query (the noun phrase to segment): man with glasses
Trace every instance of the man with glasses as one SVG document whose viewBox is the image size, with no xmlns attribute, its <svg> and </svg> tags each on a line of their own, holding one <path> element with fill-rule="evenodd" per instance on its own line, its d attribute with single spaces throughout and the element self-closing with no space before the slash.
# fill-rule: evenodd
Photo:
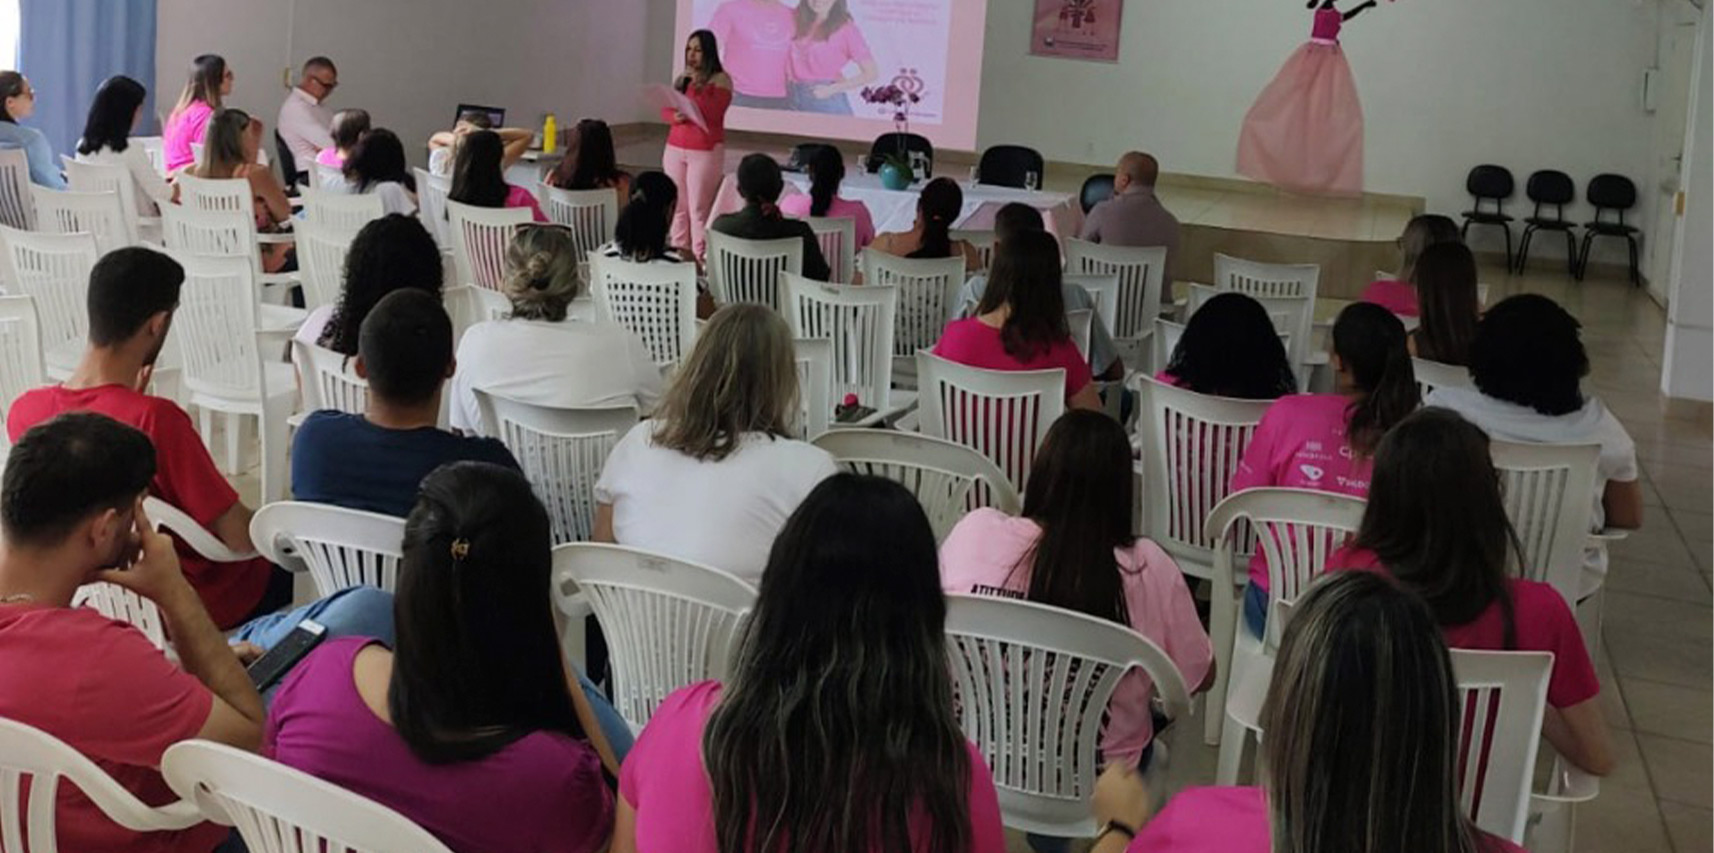
<svg viewBox="0 0 1714 853">
<path fill-rule="evenodd" d="M 297 172 L 293 182 L 305 183 L 305 171 L 321 150 L 334 145 L 330 129 L 332 114 L 323 104 L 338 85 L 338 72 L 332 61 L 323 55 L 309 59 L 303 66 L 299 82 L 281 106 L 276 127 L 279 135 L 291 152 Z"/>
</svg>

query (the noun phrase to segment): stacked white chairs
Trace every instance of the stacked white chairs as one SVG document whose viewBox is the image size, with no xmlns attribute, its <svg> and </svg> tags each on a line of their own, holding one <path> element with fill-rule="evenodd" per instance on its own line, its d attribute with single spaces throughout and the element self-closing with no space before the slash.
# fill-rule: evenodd
<svg viewBox="0 0 1714 853">
<path fill-rule="evenodd" d="M 506 251 L 518 227 L 533 222 L 533 216 L 529 208 L 484 208 L 447 200 L 446 205 L 449 219 L 448 226 L 458 283 L 499 292 L 504 275 Z"/>
<path fill-rule="evenodd" d="M 812 443 L 833 455 L 841 470 L 886 478 L 902 484 L 916 496 L 928 517 L 937 540 L 942 542 L 962 517 L 976 508 L 991 507 L 1013 516 L 1021 511 L 1020 495 L 1007 477 L 988 457 L 964 445 L 920 434 L 874 429 L 836 429 L 817 436 Z"/>
<path fill-rule="evenodd" d="M 514 400 L 477 388 L 475 393 L 482 420 L 482 433 L 499 439 L 509 449 L 548 510 L 555 544 L 592 539 L 595 508 L 594 486 L 614 445 L 638 422 L 638 412 L 634 406 L 573 409 L 556 409 Z"/>
<path fill-rule="evenodd" d="M 1471 388 L 1475 386 L 1467 367 L 1460 365 L 1451 365 L 1420 358 L 1412 358 L 1414 374 L 1420 393 L 1424 398 L 1435 389 L 1440 387 Z"/>
<path fill-rule="evenodd" d="M 949 440 L 973 449 L 995 463 L 1020 495 L 1023 491 L 1037 450 L 1052 424 L 1065 412 L 1065 370 L 1059 369 L 1028 371 L 996 371 L 966 366 L 921 351 L 918 360 L 920 430 L 923 434 Z"/>
<path fill-rule="evenodd" d="M 892 351 L 894 382 L 902 387 L 914 387 L 915 353 L 932 348 L 958 309 L 958 292 L 964 281 L 965 271 L 963 258 L 923 259 L 904 258 L 871 249 L 864 252 L 865 286 L 891 286 L 898 290 Z"/>
<path fill-rule="evenodd" d="M 68 378 L 80 359 L 88 338 L 87 292 L 89 276 L 100 255 L 95 239 L 91 234 L 50 234 L 22 231 L 0 225 L 0 240 L 5 250 L 2 257 L 4 278 L 14 294 L 28 296 L 34 301 L 39 323 L 40 340 L 49 378 L 56 380 Z"/>
<path fill-rule="evenodd" d="M 0 149 L 0 224 L 10 228 L 28 231 L 35 230 L 36 223 L 32 196 L 30 192 L 31 183 L 26 152 L 21 148 L 9 149 Z"/>
<path fill-rule="evenodd" d="M 47 376 L 43 358 L 37 313 L 32 299 L 27 296 L 0 296 L 0 452 L 4 452 L 10 445 L 5 425 L 7 412 L 14 401 L 26 391 L 46 384 Z"/>
<path fill-rule="evenodd" d="M 581 594 L 598 620 L 611 652 L 613 707 L 634 731 L 640 731 L 663 699 L 674 690 L 705 680 L 723 680 L 756 597 L 755 589 L 743 580 L 717 569 L 624 546 L 575 542 L 554 548 L 552 598 L 566 619 L 566 630 L 583 631 L 575 618 L 582 610 Z"/>
<path fill-rule="evenodd" d="M 449 178 L 434 175 L 421 167 L 412 169 L 417 186 L 420 208 L 420 217 L 443 250 L 449 250 L 452 244 L 447 215 L 447 206 L 450 183 Z"/>
<path fill-rule="evenodd" d="M 795 430 L 799 440 L 810 440 L 826 432 L 832 419 L 835 406 L 832 389 L 833 367 L 833 346 L 831 340 L 824 338 L 795 338 L 794 343 L 794 356 L 799 388 L 799 409 Z"/>
<path fill-rule="evenodd" d="M 69 189 L 76 192 L 118 192 L 133 237 L 137 239 L 159 240 L 159 216 L 149 213 L 154 209 L 153 202 L 140 201 L 137 197 L 137 187 L 127 167 L 111 164 L 83 162 L 68 156 L 61 156 Z M 132 137 L 132 144 L 136 143 L 138 138 Z"/>
<path fill-rule="evenodd" d="M 345 261 L 358 230 L 335 224 L 306 220 L 297 223 L 295 230 L 300 282 L 303 286 L 305 307 L 309 309 L 337 305 L 343 284 Z"/>
<path fill-rule="evenodd" d="M 1489 445 L 1493 463 L 1500 476 L 1505 507 L 1523 550 L 1515 567 L 1521 576 L 1552 585 L 1572 609 L 1598 588 L 1584 578 L 1583 555 L 1589 541 L 1598 483 L 1599 444 L 1575 445 L 1520 443 L 1495 440 Z"/>
<path fill-rule="evenodd" d="M 1059 837 L 1090 837 L 1097 831 L 1088 806 L 1101 760 L 1100 733 L 1110 697 L 1128 672 L 1140 668 L 1152 681 L 1155 694 L 1168 718 L 1180 719 L 1190 711 L 1188 691 L 1178 668 L 1157 645 L 1124 625 L 1043 604 L 984 596 L 948 595 L 945 627 L 954 688 L 964 734 L 979 748 L 992 773 L 1004 824 L 1014 830 Z"/>
<path fill-rule="evenodd" d="M 371 193 L 365 194 L 333 192 L 317 189 L 306 189 L 303 196 L 304 221 L 326 227 L 354 233 L 373 220 L 381 218 L 386 214 L 381 196 Z"/>
<path fill-rule="evenodd" d="M 110 821 L 137 833 L 184 830 L 204 820 L 192 805 L 181 801 L 161 806 L 149 806 L 81 752 L 47 732 L 14 720 L 0 719 L 0 787 L 8 798 L 7 807 L 0 810 L 0 842 L 9 853 L 54 853 L 57 849 L 57 809 L 61 784 L 69 783 L 90 800 Z M 28 845 L 23 842 L 27 831 Z"/>
<path fill-rule="evenodd" d="M 435 836 L 395 811 L 331 783 L 254 754 L 211 741 L 193 740 L 175 744 L 164 754 L 161 770 L 168 784 L 184 800 L 194 804 L 204 819 L 235 827 L 249 850 L 270 853 L 452 853 Z"/>
<path fill-rule="evenodd" d="M 979 261 L 979 270 L 985 272 L 991 268 L 996 239 L 995 231 L 989 230 L 975 230 L 953 229 L 949 235 L 952 241 L 961 241 L 970 245 L 976 250 Z"/>
<path fill-rule="evenodd" d="M 689 263 L 643 263 L 592 254 L 590 261 L 591 290 L 598 317 L 627 329 L 641 339 L 657 366 L 664 368 L 677 364 L 691 352 L 696 336 L 696 310 L 697 288 L 695 264 Z"/>
<path fill-rule="evenodd" d="M 317 597 L 325 597 L 356 585 L 395 591 L 404 535 L 404 520 L 393 516 L 316 503 L 287 501 L 268 504 L 259 509 L 251 519 L 250 535 L 259 552 L 274 564 L 297 571 L 308 570 L 315 584 Z"/>
<path fill-rule="evenodd" d="M 1154 321 L 1160 314 L 1167 250 L 1163 247 L 1124 247 L 1099 244 L 1073 238 L 1065 241 L 1066 270 L 1068 274 L 1080 276 L 1092 275 L 1117 276 L 1119 280 L 1116 311 L 1112 314 L 1104 314 L 1115 340 L 1130 345 L 1139 356 L 1154 328 Z"/>
<path fill-rule="evenodd" d="M 803 241 L 797 237 L 769 240 L 751 240 L 735 237 L 710 229 L 707 234 L 707 267 L 710 287 L 716 300 L 721 306 L 746 302 L 766 305 L 778 311 L 781 307 L 781 273 L 801 274 L 803 270 Z"/>
<path fill-rule="evenodd" d="M 610 188 L 599 188 L 587 190 L 572 190 L 542 185 L 537 190 L 537 196 L 542 199 L 542 207 L 549 220 L 570 229 L 578 257 L 582 257 L 614 239 L 615 228 L 620 208 L 617 190 Z"/>
<path fill-rule="evenodd" d="M 841 401 L 847 394 L 855 395 L 861 405 L 875 410 L 875 414 L 863 420 L 864 426 L 895 417 L 909 407 L 896 405 L 892 389 L 894 317 L 898 292 L 894 287 L 868 284 L 859 286 L 820 283 L 789 273 L 782 276 L 784 293 L 783 312 L 795 338 L 824 338 L 831 342 L 831 397 Z M 909 394 L 900 394 L 901 401 L 908 400 Z"/>
<path fill-rule="evenodd" d="M 805 219 L 815 234 L 821 251 L 831 270 L 829 281 L 837 283 L 849 283 L 855 280 L 857 254 L 855 220 L 849 217 L 811 217 Z"/>
<path fill-rule="evenodd" d="M 128 216 L 118 193 L 61 191 L 32 185 L 31 190 L 36 210 L 38 226 L 41 232 L 59 234 L 88 233 L 94 237 L 101 255 L 120 248 L 134 245 L 138 242 L 132 215 Z"/>
</svg>

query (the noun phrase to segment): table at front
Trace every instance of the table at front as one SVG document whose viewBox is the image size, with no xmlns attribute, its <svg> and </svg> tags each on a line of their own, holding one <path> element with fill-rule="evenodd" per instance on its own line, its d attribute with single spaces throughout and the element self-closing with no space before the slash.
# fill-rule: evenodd
<svg viewBox="0 0 1714 853">
<path fill-rule="evenodd" d="M 1045 192 L 960 182 L 964 194 L 962 211 L 953 227 L 959 230 L 992 230 L 995 212 L 1006 203 L 1021 202 L 1042 211 L 1047 229 L 1061 240 L 1078 234 L 1083 222 L 1082 211 L 1075 194 Z M 921 180 L 902 190 L 891 190 L 883 187 L 877 174 L 850 175 L 841 183 L 839 197 L 863 203 L 869 210 L 877 233 L 909 231 L 914 224 L 917 200 L 923 184 Z M 726 175 L 717 194 L 712 215 L 717 216 L 742 209 L 743 201 L 737 190 L 735 175 Z M 811 180 L 807 174 L 786 172 L 785 195 L 808 192 Z"/>
</svg>

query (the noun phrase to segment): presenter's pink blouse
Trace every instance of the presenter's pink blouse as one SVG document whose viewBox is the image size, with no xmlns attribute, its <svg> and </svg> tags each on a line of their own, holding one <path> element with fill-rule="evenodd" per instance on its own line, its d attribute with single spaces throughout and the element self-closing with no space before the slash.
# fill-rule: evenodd
<svg viewBox="0 0 1714 853">
<path fill-rule="evenodd" d="M 207 124 L 213 113 L 212 107 L 203 101 L 193 101 L 182 110 L 176 111 L 170 115 L 163 130 L 163 148 L 166 170 L 171 172 L 195 162 L 195 157 L 190 145 L 203 142 Z"/>
<path fill-rule="evenodd" d="M 694 86 L 687 88 L 685 94 L 697 107 L 707 125 L 706 131 L 692 122 L 674 123 L 674 110 L 665 108 L 661 110 L 662 119 L 669 124 L 668 145 L 686 150 L 697 151 L 709 151 L 724 143 L 724 117 L 732 101 L 733 91 L 724 87 L 710 84 L 699 87 Z"/>
<path fill-rule="evenodd" d="M 712 791 L 702 756 L 702 735 L 707 721 L 720 696 L 721 684 L 710 681 L 691 685 L 669 695 L 657 709 L 624 761 L 620 776 L 620 796 L 635 812 L 636 849 L 641 853 L 717 853 L 712 812 Z M 970 811 L 971 853 L 1004 853 L 1006 846 L 992 774 L 975 746 L 967 743 L 970 777 L 968 799 Z M 921 820 L 913 820 L 914 849 L 921 849 Z"/>
<path fill-rule="evenodd" d="M 843 80 L 843 70 L 847 64 L 872 61 L 870 47 L 853 21 L 848 20 L 825 41 L 812 36 L 793 40 L 788 68 L 791 79 L 802 82 L 819 83 Z"/>
<path fill-rule="evenodd" d="M 720 59 L 725 70 L 732 78 L 735 90 L 744 95 L 779 98 L 787 94 L 787 63 L 796 29 L 793 10 L 781 3 L 750 0 L 727 0 L 714 11 L 708 26 L 715 35 L 720 47 Z"/>
<path fill-rule="evenodd" d="M 875 230 L 870 212 L 864 203 L 844 199 L 836 196 L 830 204 L 825 216 L 829 218 L 849 218 L 854 220 L 856 248 L 861 249 L 868 246 L 875 238 Z M 778 206 L 783 214 L 797 218 L 807 218 L 811 216 L 812 197 L 806 193 L 792 193 L 779 200 Z"/>
<path fill-rule="evenodd" d="M 1268 808 L 1264 792 L 1259 787 L 1200 787 L 1187 789 L 1175 795 L 1159 813 L 1146 824 L 1126 849 L 1126 853 L 1267 853 L 1271 846 Z M 1525 853 L 1522 848 L 1503 839 L 1478 831 L 1476 840 L 1479 853 Z"/>
<path fill-rule="evenodd" d="M 1396 315 L 1414 317 L 1419 315 L 1419 303 L 1416 288 L 1408 282 L 1392 280 L 1376 280 L 1366 287 L 1360 297 L 1360 301 L 1380 305 Z"/>
</svg>

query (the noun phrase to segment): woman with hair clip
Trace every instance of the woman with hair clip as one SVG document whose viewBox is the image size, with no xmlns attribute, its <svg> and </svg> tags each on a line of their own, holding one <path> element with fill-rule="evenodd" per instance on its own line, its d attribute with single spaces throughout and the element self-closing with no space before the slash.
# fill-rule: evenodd
<svg viewBox="0 0 1714 853">
<path fill-rule="evenodd" d="M 684 47 L 682 72 L 673 86 L 695 105 L 702 121 L 700 125 L 675 109 L 662 107 L 661 116 L 670 126 L 663 158 L 663 170 L 678 186 L 681 203 L 673 219 L 672 237 L 674 245 L 690 248 L 698 259 L 705 254 L 705 233 L 723 175 L 725 155 L 725 115 L 733 100 L 733 80 L 722 67 L 717 40 L 713 32 L 703 29 L 692 32 Z"/>
<path fill-rule="evenodd" d="M 872 217 L 867 207 L 861 202 L 844 199 L 837 194 L 846 173 L 843 159 L 838 149 L 830 145 L 822 145 L 815 148 L 807 163 L 807 171 L 811 179 L 810 193 L 795 193 L 782 199 L 778 205 L 784 215 L 797 218 L 813 217 L 850 218 L 854 223 L 856 249 L 861 250 L 874 241 L 875 233 Z"/>
<path fill-rule="evenodd" d="M 738 212 L 723 215 L 715 219 L 709 228 L 723 234 L 750 240 L 767 240 L 797 237 L 803 242 L 802 274 L 807 278 L 818 281 L 828 281 L 831 271 L 813 231 L 806 222 L 784 217 L 778 203 L 784 187 L 780 166 L 773 158 L 763 154 L 750 154 L 741 161 L 737 174 L 738 189 L 746 205 Z"/>
<path fill-rule="evenodd" d="M 613 853 L 762 853 L 766 851 L 923 851 L 927 853 L 1002 853 L 1006 848 L 994 783 L 981 754 L 960 731 L 946 659 L 945 602 L 938 580 L 934 535 L 918 502 L 904 487 L 882 478 L 839 473 L 820 484 L 796 509 L 772 548 L 757 599 L 725 683 L 707 681 L 675 691 L 657 709 L 622 768 Z"/>
<path fill-rule="evenodd" d="M 440 467 L 425 478 L 406 524 L 394 607 L 397 641 L 392 650 L 368 637 L 326 640 L 295 667 L 275 696 L 265 729 L 263 751 L 273 759 L 393 808 L 459 851 L 551 851 L 594 853 L 609 843 L 614 800 L 604 774 L 615 774 L 630 742 L 623 722 L 589 698 L 594 689 L 563 659 L 550 598 L 551 541 L 549 516 L 521 473 L 491 463 L 459 462 Z"/>
<path fill-rule="evenodd" d="M 544 223 L 549 221 L 533 194 L 524 188 L 509 184 L 504 179 L 502 163 L 505 145 L 497 132 L 486 130 L 477 130 L 464 135 L 456 147 L 452 179 L 448 195 L 448 200 L 485 208 L 529 208 L 535 222 Z"/>
<path fill-rule="evenodd" d="M 950 230 L 962 212 L 963 194 L 956 181 L 944 176 L 929 181 L 922 189 L 917 205 L 915 223 L 910 231 L 884 233 L 875 238 L 872 247 L 885 253 L 912 258 L 931 258 L 964 257 L 967 273 L 980 269 L 980 257 L 975 247 L 963 240 L 952 240 Z"/>
<path fill-rule="evenodd" d="M 1508 518 L 1486 433 L 1451 410 L 1428 407 L 1407 418 L 1389 432 L 1377 451 L 1365 515 L 1355 539 L 1328 558 L 1328 568 L 1384 571 L 1424 598 L 1451 647 L 1477 650 L 1542 651 L 1554 653 L 1543 733 L 1559 754 L 1589 773 L 1604 775 L 1613 768 L 1612 748 L 1598 699 L 1600 685 L 1575 616 L 1561 595 L 1548 584 L 1509 576 L 1521 548 Z"/>
<path fill-rule="evenodd" d="M 1155 378 L 1160 381 L 1204 395 L 1253 400 L 1273 400 L 1296 392 L 1296 380 L 1285 348 L 1263 305 L 1244 293 L 1224 292 L 1211 297 L 1191 315 L 1167 365 Z"/>
<path fill-rule="evenodd" d="M 357 355 L 361 323 L 385 295 L 399 289 L 418 289 L 441 298 L 445 270 L 438 247 L 424 225 L 415 218 L 400 214 L 389 214 L 365 224 L 352 241 L 343 266 L 342 288 L 336 305 L 325 305 L 312 310 L 296 334 L 295 339 L 351 357 Z"/>
<path fill-rule="evenodd" d="M 483 432 L 481 415 L 474 393 L 477 389 L 527 403 L 556 408 L 637 407 L 640 415 L 648 415 L 661 395 L 660 372 L 642 341 L 633 333 L 615 324 L 590 322 L 570 316 L 570 306 L 585 290 L 572 231 L 559 225 L 531 225 L 519 229 L 506 250 L 503 291 L 512 304 L 512 313 L 504 319 L 481 321 L 465 331 L 458 345 L 450 411 L 450 425 L 466 432 Z"/>
<path fill-rule="evenodd" d="M 1101 411 L 1103 403 L 1092 381 L 1092 369 L 1071 338 L 1065 307 L 1059 247 L 1053 236 L 1037 230 L 1014 234 L 996 247 L 993 264 L 976 315 L 950 322 L 932 351 L 934 355 L 969 366 L 991 370 L 1023 371 L 1059 368 L 1065 370 L 1065 398 L 1069 407 Z"/>
<path fill-rule="evenodd" d="M 208 121 L 203 160 L 187 171 L 195 177 L 213 179 L 242 179 L 248 182 L 252 196 L 255 227 L 259 233 L 280 233 L 292 217 L 291 205 L 285 191 L 271 170 L 257 162 L 263 133 L 262 122 L 235 108 L 222 108 Z M 293 245 L 289 241 L 261 245 L 263 271 L 278 272 L 286 269 L 292 262 Z M 175 202 L 178 189 L 175 185 Z"/>
<path fill-rule="evenodd" d="M 232 92 L 235 75 L 220 55 L 204 54 L 194 60 L 187 82 L 175 106 L 169 115 L 163 128 L 164 166 L 169 174 L 194 163 L 196 158 L 191 148 L 192 143 L 203 143 L 207 126 L 215 111 L 222 107 L 224 97 Z"/>
<path fill-rule="evenodd" d="M 384 213 L 414 215 L 417 210 L 414 176 L 410 173 L 401 141 L 392 130 L 377 128 L 365 134 L 350 153 L 340 173 L 342 180 L 333 191 L 354 194 L 375 194 L 382 200 Z"/>
<path fill-rule="evenodd" d="M 67 186 L 48 140 L 40 130 L 18 124 L 19 120 L 28 118 L 33 114 L 36 102 L 36 94 L 29 80 L 16 70 L 0 70 L 0 149 L 24 150 L 32 184 L 64 191 Z"/>
<path fill-rule="evenodd" d="M 1362 497 L 1367 494 L 1374 452 L 1385 432 L 1417 408 L 1420 401 L 1401 320 L 1380 306 L 1358 301 L 1341 310 L 1333 328 L 1331 365 L 1336 372 L 1337 393 L 1282 396 L 1267 409 L 1229 486 L 1232 493 L 1258 487 L 1291 487 Z M 1244 597 L 1244 622 L 1257 638 L 1264 633 L 1268 600 L 1266 554 L 1258 548 L 1249 563 L 1249 584 Z"/>
<path fill-rule="evenodd" d="M 550 174 L 546 182 L 553 187 L 570 190 L 614 189 L 622 206 L 631 195 L 632 176 L 617 167 L 615 150 L 610 128 L 603 120 L 586 118 L 578 122 L 569 135 L 566 153 Z"/>
<path fill-rule="evenodd" d="M 172 202 L 172 188 L 156 170 L 143 146 L 130 144 L 131 133 L 141 115 L 148 92 L 142 84 L 126 76 L 119 75 L 106 79 L 97 90 L 88 112 L 84 129 L 76 149 L 77 162 L 125 167 L 131 176 L 138 215 L 146 217 L 159 216 L 158 205 Z"/>
<path fill-rule="evenodd" d="M 1300 599 L 1284 635 L 1261 712 L 1261 787 L 1205 787 L 1182 790 L 1150 821 L 1148 795 L 1138 778 L 1122 768 L 1110 768 L 1097 782 L 1092 811 L 1104 828 L 1091 853 L 1524 853 L 1519 845 L 1476 829 L 1463 813 L 1459 795 L 1461 706 L 1450 656 L 1423 601 L 1383 576 L 1365 572 L 1336 572 L 1316 582 Z"/>
<path fill-rule="evenodd" d="M 677 371 L 652 420 L 640 423 L 615 445 L 593 490 L 597 501 L 593 539 L 646 549 L 719 568 L 754 583 L 761 578 L 771 544 L 791 513 L 816 484 L 837 472 L 832 455 L 791 435 L 798 414 L 799 392 L 792 335 L 783 318 L 768 306 L 742 302 L 719 310 L 699 333 L 693 351 Z"/>
<path fill-rule="evenodd" d="M 878 66 L 868 44 L 850 13 L 846 0 L 801 0 L 794 13 L 794 36 L 787 64 L 789 108 L 800 112 L 847 116 L 853 115 L 847 94 L 870 84 L 878 78 Z M 844 69 L 854 63 L 858 69 L 856 76 L 844 77 Z"/>
<path fill-rule="evenodd" d="M 1467 365 L 1481 314 L 1475 258 L 1463 243 L 1440 243 L 1422 252 L 1416 271 L 1416 289 L 1421 310 L 1419 327 L 1410 334 L 1409 343 L 1413 355 L 1427 360 L 1454 365 Z"/>
<path fill-rule="evenodd" d="M 617 219 L 614 239 L 596 250 L 601 256 L 619 258 L 640 263 L 680 263 L 690 261 L 679 249 L 669 245 L 671 223 L 677 203 L 677 187 L 663 172 L 651 171 L 642 173 L 630 185 L 631 192 Z"/>
<path fill-rule="evenodd" d="M 342 169 L 363 137 L 371 130 L 371 118 L 367 110 L 352 108 L 340 110 L 334 114 L 329 131 L 334 144 L 321 149 L 314 160 L 318 164 L 336 170 Z"/>
<path fill-rule="evenodd" d="M 1433 214 L 1422 214 L 1412 218 L 1397 241 L 1402 257 L 1401 264 L 1393 279 L 1379 279 L 1367 286 L 1359 297 L 1360 301 L 1376 303 L 1402 317 L 1419 316 L 1418 265 L 1421 257 L 1430 247 L 1446 243 L 1463 244 L 1462 235 L 1457 225 L 1449 217 Z"/>
</svg>

